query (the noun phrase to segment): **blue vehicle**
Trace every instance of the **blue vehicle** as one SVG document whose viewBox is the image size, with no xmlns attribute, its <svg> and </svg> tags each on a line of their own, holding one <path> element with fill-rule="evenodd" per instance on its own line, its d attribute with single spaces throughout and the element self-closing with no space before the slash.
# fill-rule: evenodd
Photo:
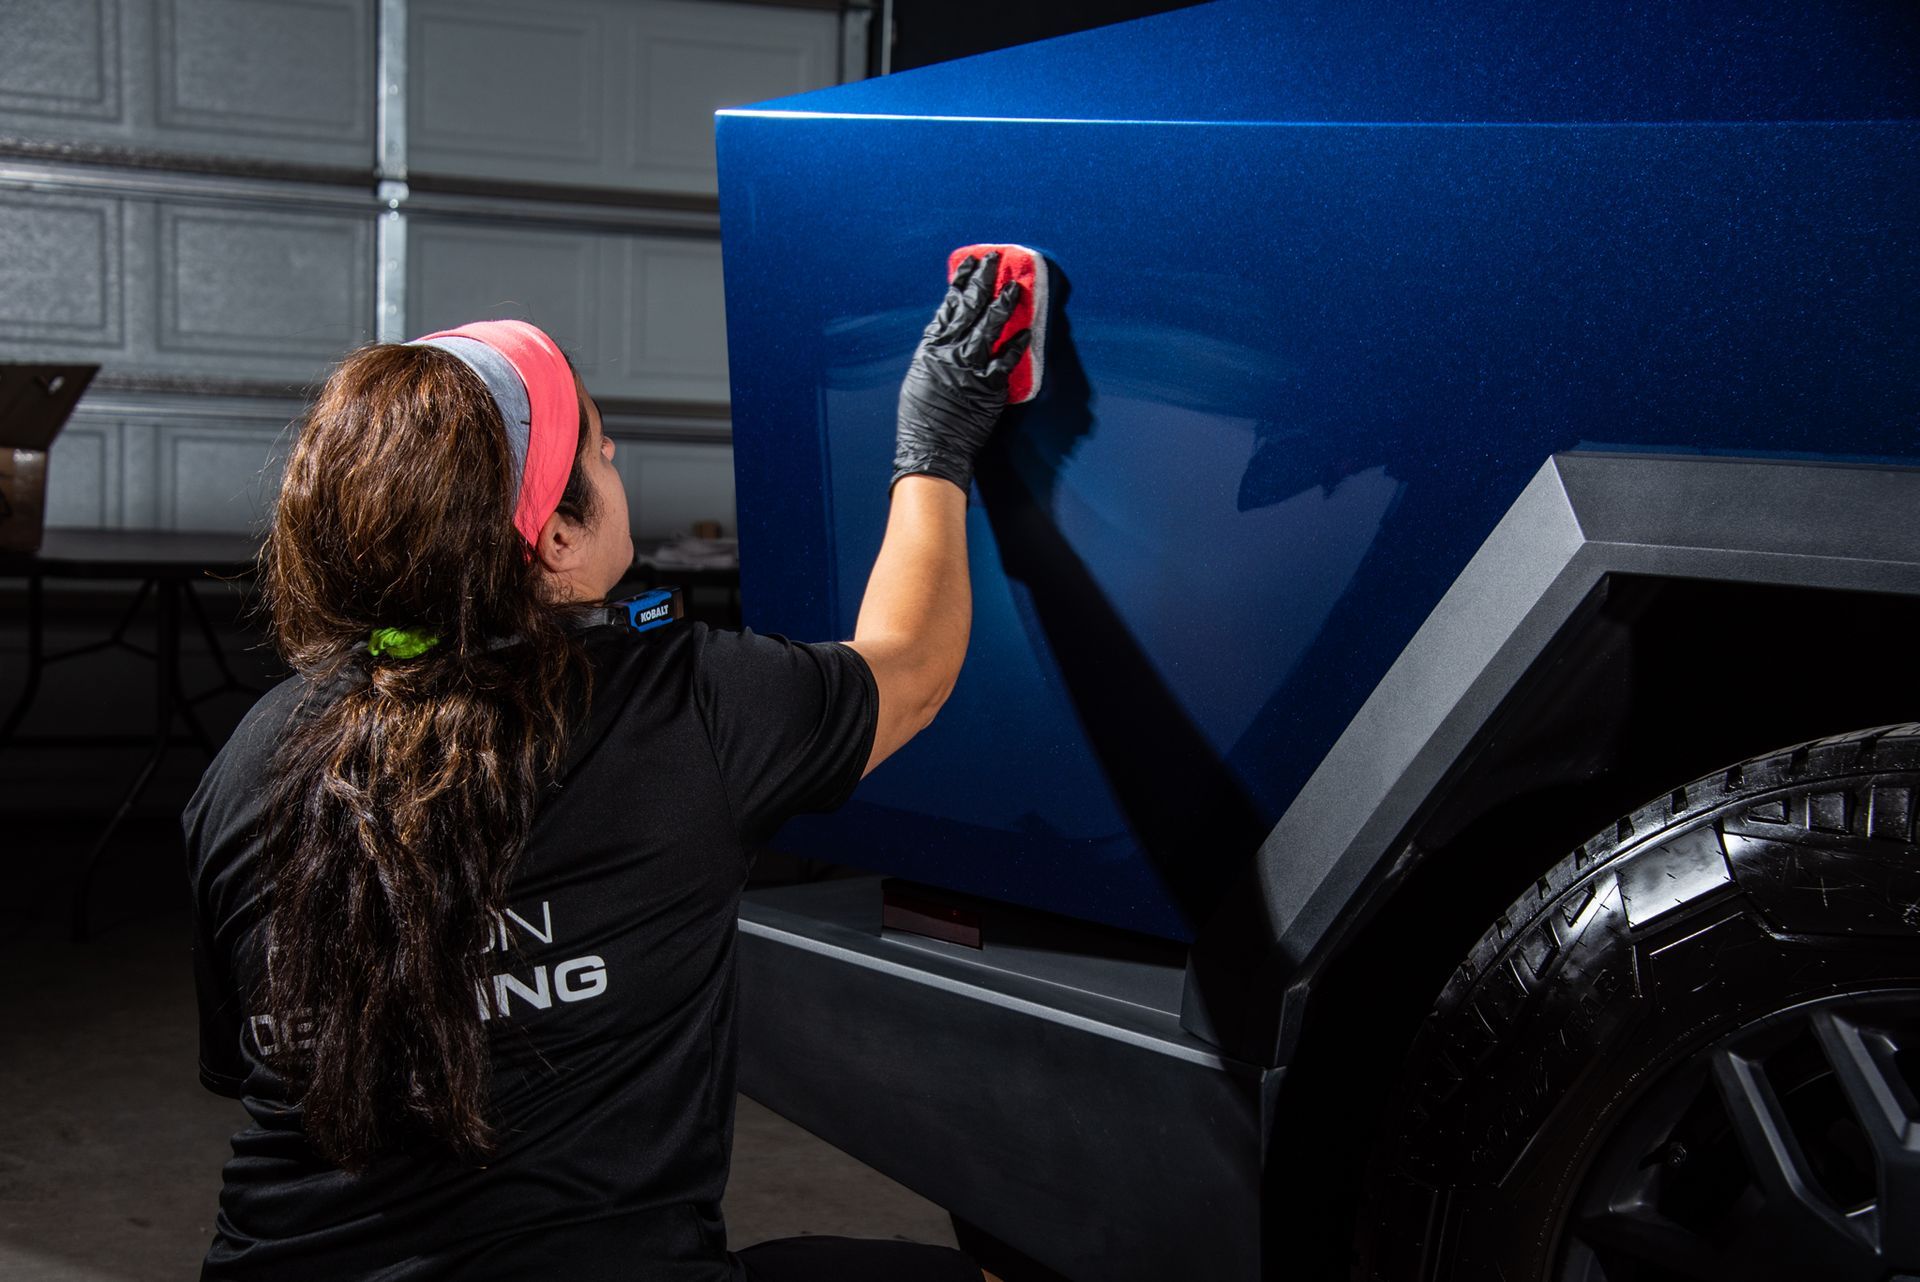
<svg viewBox="0 0 1920 1282">
<path fill-rule="evenodd" d="M 1227 0 L 1132 23 L 720 114 L 718 129 L 745 613 L 752 627 L 810 638 L 847 635 L 884 519 L 895 392 L 952 246 L 998 240 L 1044 250 L 1055 273 L 1045 389 L 1010 415 L 979 475 L 969 519 L 977 620 L 965 674 L 941 718 L 834 813 L 788 826 L 781 846 L 875 875 L 752 893 L 742 909 L 743 1090 L 952 1210 L 964 1241 L 1005 1277 L 1478 1279 L 1865 1278 L 1920 1275 L 1920 859 L 1913 830 L 1920 721 L 1920 11 L 1907 4 L 1590 5 Z"/>
</svg>

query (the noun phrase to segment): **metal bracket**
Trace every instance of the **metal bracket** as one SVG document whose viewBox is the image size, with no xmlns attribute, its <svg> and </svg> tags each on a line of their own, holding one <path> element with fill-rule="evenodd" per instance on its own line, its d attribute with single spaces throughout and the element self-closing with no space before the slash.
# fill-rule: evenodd
<svg viewBox="0 0 1920 1282">
<path fill-rule="evenodd" d="M 383 209 L 376 220 L 375 340 L 394 343 L 405 339 L 408 323 L 406 304 L 407 234 L 405 203 L 409 194 L 407 144 L 408 87 L 407 66 L 408 0 L 380 0 L 377 45 L 377 113 L 376 198 Z"/>
<path fill-rule="evenodd" d="M 404 341 L 408 320 L 406 304 L 407 262 L 407 216 L 403 207 L 408 190 L 404 182 L 381 182 L 376 193 L 384 209 L 376 222 L 376 252 L 377 256 L 375 338 L 383 343 Z"/>
<path fill-rule="evenodd" d="M 407 62 L 408 0 L 381 0 L 378 25 L 377 46 L 376 172 L 381 179 L 404 181 L 408 177 L 407 132 L 408 101 Z"/>
</svg>

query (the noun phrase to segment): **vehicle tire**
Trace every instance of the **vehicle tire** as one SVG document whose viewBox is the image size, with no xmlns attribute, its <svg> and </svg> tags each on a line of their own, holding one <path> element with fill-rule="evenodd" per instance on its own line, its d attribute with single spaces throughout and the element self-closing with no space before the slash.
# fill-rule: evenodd
<svg viewBox="0 0 1920 1282">
<path fill-rule="evenodd" d="M 1370 1282 L 1667 1282 L 1678 1279 L 1880 1282 L 1920 1274 L 1920 860 L 1913 829 L 1920 781 L 1920 725 L 1899 725 L 1809 743 L 1724 770 L 1630 814 L 1549 870 L 1483 935 L 1443 989 L 1417 1035 L 1375 1148 L 1357 1224 L 1355 1277 Z"/>
</svg>

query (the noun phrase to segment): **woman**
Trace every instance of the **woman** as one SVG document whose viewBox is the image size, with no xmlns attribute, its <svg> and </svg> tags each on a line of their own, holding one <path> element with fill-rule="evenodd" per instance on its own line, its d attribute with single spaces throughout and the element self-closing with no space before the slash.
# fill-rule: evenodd
<svg viewBox="0 0 1920 1282">
<path fill-rule="evenodd" d="M 829 808 L 933 718 L 958 673 L 971 621 L 963 523 L 972 458 L 993 429 L 1024 333 L 993 349 L 1019 288 L 990 297 L 996 263 L 964 263 L 914 356 L 902 393 L 890 519 L 851 643 L 815 646 L 682 624 L 638 634 L 600 604 L 632 560 L 625 498 L 596 406 L 547 335 L 521 322 L 481 322 L 410 344 L 368 347 L 344 360 L 318 396 L 290 458 L 262 559 L 262 584 L 277 642 L 295 675 L 261 700 L 211 767 L 184 816 L 195 896 L 204 1083 L 244 1101 L 253 1124 L 235 1137 L 204 1277 L 243 1279 L 979 1279 L 960 1253 L 901 1243 L 803 1239 L 727 1254 L 719 1209 L 732 1139 L 734 915 L 750 848 L 796 811 Z"/>
</svg>

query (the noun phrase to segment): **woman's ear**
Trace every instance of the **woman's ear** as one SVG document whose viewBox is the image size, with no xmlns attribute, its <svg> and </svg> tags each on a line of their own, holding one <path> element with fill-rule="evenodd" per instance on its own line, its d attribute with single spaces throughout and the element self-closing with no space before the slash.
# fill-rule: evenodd
<svg viewBox="0 0 1920 1282">
<path fill-rule="evenodd" d="M 541 530 L 533 550 L 536 558 L 547 572 L 559 578 L 570 580 L 583 565 L 586 530 L 557 511 L 548 517 Z"/>
</svg>

